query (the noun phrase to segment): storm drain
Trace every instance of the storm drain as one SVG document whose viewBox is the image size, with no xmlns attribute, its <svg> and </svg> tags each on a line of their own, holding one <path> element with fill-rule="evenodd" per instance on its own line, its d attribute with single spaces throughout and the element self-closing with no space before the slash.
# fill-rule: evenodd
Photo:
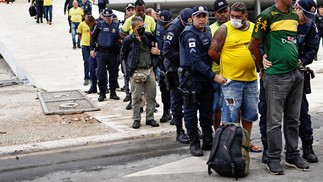
<svg viewBox="0 0 323 182">
<path fill-rule="evenodd" d="M 99 108 L 94 105 L 90 99 L 79 90 L 69 90 L 65 91 L 45 92 L 38 92 L 38 96 L 45 114 L 66 114 L 81 113 L 87 111 L 93 111 L 100 110 Z"/>
</svg>

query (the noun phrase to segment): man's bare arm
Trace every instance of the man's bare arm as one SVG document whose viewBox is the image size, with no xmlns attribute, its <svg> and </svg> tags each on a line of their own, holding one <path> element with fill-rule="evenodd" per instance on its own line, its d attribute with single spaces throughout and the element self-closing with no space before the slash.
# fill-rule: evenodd
<svg viewBox="0 0 323 182">
<path fill-rule="evenodd" d="M 226 26 L 223 25 L 219 27 L 215 33 L 208 51 L 209 56 L 218 64 L 220 63 L 220 53 L 224 45 L 226 38 Z"/>
<path fill-rule="evenodd" d="M 258 69 L 262 70 L 263 69 L 263 65 L 262 60 L 263 60 L 260 52 L 260 46 L 262 43 L 262 41 L 258 39 L 252 37 L 250 41 L 249 46 L 248 48 L 255 62 L 258 67 Z"/>
</svg>

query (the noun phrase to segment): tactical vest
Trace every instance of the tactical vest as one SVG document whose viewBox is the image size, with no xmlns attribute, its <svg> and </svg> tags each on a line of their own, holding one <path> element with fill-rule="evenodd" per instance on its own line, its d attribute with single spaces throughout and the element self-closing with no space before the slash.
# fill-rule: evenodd
<svg viewBox="0 0 323 182">
<path fill-rule="evenodd" d="M 158 45 L 158 49 L 162 50 L 164 42 L 166 35 L 166 31 L 163 26 L 162 26 L 158 24 L 156 26 L 156 37 Z"/>
<path fill-rule="evenodd" d="M 108 49 L 112 50 L 117 49 L 118 42 L 119 36 L 119 30 L 118 32 L 119 27 L 119 23 L 113 22 L 109 25 L 103 21 L 101 21 L 99 22 L 101 26 L 100 28 L 100 32 L 98 35 L 97 41 L 98 43 L 98 47 L 104 49 Z"/>
<path fill-rule="evenodd" d="M 203 47 L 201 48 L 202 52 L 200 52 L 201 54 L 201 61 L 205 62 L 205 64 L 210 66 L 211 68 L 212 62 L 212 61 L 208 55 L 208 51 L 207 51 L 211 43 L 212 37 L 210 32 L 211 32 L 209 27 L 205 27 L 205 31 L 203 32 L 200 31 L 195 28 L 194 25 L 190 25 L 192 26 L 186 26 L 181 34 L 180 39 L 180 66 L 185 69 L 191 69 L 191 60 L 190 55 L 185 53 L 185 49 L 183 46 L 183 45 L 182 41 L 186 41 L 187 40 L 182 40 L 182 35 L 183 37 L 184 32 L 191 32 L 196 35 L 197 38 L 199 39 L 195 40 L 195 46 L 197 46 L 197 42 L 201 42 L 201 43 Z"/>
</svg>

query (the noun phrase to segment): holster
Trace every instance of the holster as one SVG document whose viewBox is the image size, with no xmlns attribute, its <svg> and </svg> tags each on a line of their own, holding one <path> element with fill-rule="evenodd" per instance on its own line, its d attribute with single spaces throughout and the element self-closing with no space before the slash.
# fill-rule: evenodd
<svg viewBox="0 0 323 182">
<path fill-rule="evenodd" d="M 311 85 L 310 80 L 314 78 L 315 76 L 314 71 L 308 67 L 304 67 L 306 68 L 304 72 L 304 93 L 306 94 L 310 94 L 311 92 Z"/>
</svg>

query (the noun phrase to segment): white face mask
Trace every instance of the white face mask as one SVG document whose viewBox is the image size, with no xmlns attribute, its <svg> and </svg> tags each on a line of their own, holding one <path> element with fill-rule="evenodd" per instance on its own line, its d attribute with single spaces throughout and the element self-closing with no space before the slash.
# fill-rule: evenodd
<svg viewBox="0 0 323 182">
<path fill-rule="evenodd" d="M 242 21 L 243 20 L 237 19 L 230 19 L 230 22 L 233 27 L 237 29 L 241 28 L 243 26 Z"/>
</svg>

